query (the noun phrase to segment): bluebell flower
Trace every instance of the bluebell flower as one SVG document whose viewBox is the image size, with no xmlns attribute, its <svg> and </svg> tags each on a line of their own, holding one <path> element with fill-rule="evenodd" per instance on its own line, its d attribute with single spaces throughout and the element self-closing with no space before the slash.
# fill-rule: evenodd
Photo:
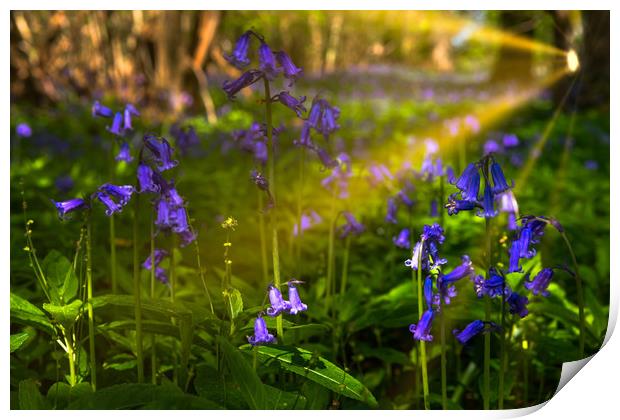
<svg viewBox="0 0 620 420">
<path fill-rule="evenodd" d="M 171 225 L 172 231 L 176 233 L 180 233 L 189 230 L 189 226 L 188 222 L 186 209 L 183 207 L 176 207 L 171 210 L 170 214 L 170 218 L 172 222 Z"/>
<path fill-rule="evenodd" d="M 187 229 L 180 232 L 177 232 L 178 237 L 181 239 L 180 246 L 184 247 L 191 243 L 197 238 L 197 235 L 192 229 L 188 228 Z"/>
<path fill-rule="evenodd" d="M 423 239 L 428 243 L 432 242 L 436 242 L 440 244 L 443 244 L 445 237 L 443 233 L 443 228 L 439 224 L 435 223 L 431 225 L 424 225 L 423 230 L 421 237 Z"/>
<path fill-rule="evenodd" d="M 430 205 L 430 216 L 433 217 L 439 217 L 438 204 L 436 199 L 432 199 Z"/>
<path fill-rule="evenodd" d="M 254 335 L 247 337 L 248 342 L 253 346 L 272 343 L 276 341 L 274 336 L 269 333 L 265 322 L 263 318 L 259 315 L 256 319 L 254 325 Z"/>
<path fill-rule="evenodd" d="M 71 176 L 70 175 L 66 175 L 64 176 L 60 176 L 56 178 L 54 183 L 56 188 L 60 191 L 66 193 L 70 191 L 74 186 L 74 182 Z"/>
<path fill-rule="evenodd" d="M 488 218 L 492 218 L 497 216 L 498 212 L 495 208 L 495 198 L 493 193 L 492 188 L 485 179 L 485 184 L 483 200 L 483 211 L 478 214 Z"/>
<path fill-rule="evenodd" d="M 501 295 L 506 295 L 510 293 L 510 288 L 507 284 L 503 275 L 492 266 L 489 271 L 489 277 L 486 279 L 480 275 L 472 277 L 475 293 L 479 298 L 485 295 L 492 298 Z"/>
<path fill-rule="evenodd" d="M 101 203 L 105 205 L 106 208 L 105 213 L 107 216 L 111 216 L 112 214 L 120 212 L 122 209 L 122 205 L 118 204 L 106 193 L 102 191 L 98 191 L 93 194 Z"/>
<path fill-rule="evenodd" d="M 500 165 L 496 162 L 493 162 L 490 166 L 490 170 L 493 183 L 492 193 L 498 194 L 508 190 L 512 187 L 507 184 L 507 183 L 503 172 Z"/>
<path fill-rule="evenodd" d="M 123 161 L 129 163 L 133 161 L 133 157 L 131 156 L 129 144 L 127 142 L 123 142 L 119 151 L 119 152 L 115 158 L 116 161 Z"/>
<path fill-rule="evenodd" d="M 134 187 L 130 185 L 114 185 L 109 183 L 105 183 L 99 187 L 99 190 L 111 195 L 119 201 L 120 206 L 125 206 L 129 201 L 134 191 Z"/>
<path fill-rule="evenodd" d="M 309 126 L 317 130 L 319 127 L 322 111 L 322 101 L 316 97 L 313 100 L 310 111 L 308 117 L 307 122 Z"/>
<path fill-rule="evenodd" d="M 307 305 L 302 302 L 300 298 L 299 293 L 297 289 L 296 284 L 301 282 L 294 279 L 287 283 L 288 285 L 288 295 L 290 307 L 288 311 L 289 314 L 294 315 L 300 312 L 307 310 Z"/>
<path fill-rule="evenodd" d="M 431 309 L 429 309 L 423 313 L 423 314 L 417 325 L 412 323 L 409 327 L 409 331 L 413 334 L 413 339 L 418 341 L 420 340 L 429 342 L 433 340 L 433 336 L 430 334 L 433 320 L 434 316 L 434 311 Z"/>
<path fill-rule="evenodd" d="M 229 81 L 225 81 L 222 86 L 223 89 L 226 93 L 229 99 L 234 99 L 236 94 L 241 90 L 253 84 L 259 80 L 262 76 L 262 72 L 255 70 L 249 70 L 241 75 L 237 80 L 231 82 Z"/>
<path fill-rule="evenodd" d="M 327 138 L 331 133 L 340 128 L 336 121 L 340 114 L 339 108 L 330 105 L 325 100 L 325 104 L 321 118 L 321 126 L 319 131 Z"/>
<path fill-rule="evenodd" d="M 275 55 L 277 60 L 281 66 L 284 74 L 284 77 L 290 80 L 289 87 L 303 72 L 302 68 L 297 67 L 292 61 L 288 54 L 283 51 L 279 51 L 275 53 Z"/>
<path fill-rule="evenodd" d="M 126 104 L 123 115 L 124 130 L 133 130 L 132 123 L 132 116 L 139 116 L 140 114 L 138 110 L 131 104 Z"/>
<path fill-rule="evenodd" d="M 150 166 L 140 163 L 137 169 L 137 174 L 138 182 L 140 190 L 139 191 L 140 193 L 147 192 L 160 192 L 160 185 L 154 181 L 154 173 Z"/>
<path fill-rule="evenodd" d="M 450 216 L 455 215 L 459 213 L 459 211 L 467 211 L 472 210 L 477 207 L 477 203 L 474 201 L 464 200 L 460 200 L 455 198 L 457 194 L 451 194 L 448 198 L 448 202 L 445 206 Z"/>
<path fill-rule="evenodd" d="M 509 267 L 507 272 L 510 273 L 516 272 L 520 272 L 523 270 L 519 264 L 520 260 L 520 244 L 518 240 L 514 240 L 511 244 L 509 251 Z"/>
<path fill-rule="evenodd" d="M 167 228 L 171 227 L 171 209 L 168 201 L 161 197 L 156 203 L 156 210 L 157 214 L 156 216 L 155 225 L 160 228 Z"/>
<path fill-rule="evenodd" d="M 451 184 L 454 184 L 456 181 L 453 168 L 451 166 L 447 166 L 445 172 L 446 177 L 447 181 Z"/>
<path fill-rule="evenodd" d="M 26 138 L 31 137 L 32 133 L 32 130 L 30 126 L 26 123 L 21 123 L 16 126 L 16 133 L 18 137 Z"/>
<path fill-rule="evenodd" d="M 427 305 L 427 309 L 432 309 L 433 295 L 433 279 L 431 275 L 427 276 L 424 282 L 423 288 L 424 298 Z"/>
<path fill-rule="evenodd" d="M 292 305 L 289 302 L 284 300 L 280 291 L 280 290 L 273 285 L 269 285 L 268 291 L 269 290 L 268 294 L 271 306 L 265 312 L 270 316 L 274 317 L 280 314 L 280 313 L 288 311 Z"/>
<path fill-rule="evenodd" d="M 463 345 L 467 344 L 471 339 L 479 334 L 499 330 L 500 328 L 498 325 L 492 322 L 485 322 L 480 320 L 476 320 L 468 324 L 462 331 L 456 330 L 458 329 L 453 330 L 453 335 L 454 333 L 456 339 Z"/>
<path fill-rule="evenodd" d="M 163 171 L 171 169 L 178 165 L 178 161 L 174 160 L 172 157 L 174 150 L 165 138 L 157 139 L 156 137 L 148 135 L 144 140 L 144 144 L 148 150 L 152 153 L 158 166 L 158 171 Z"/>
<path fill-rule="evenodd" d="M 421 237 L 422 241 L 417 242 L 414 248 L 412 258 L 405 261 L 405 265 L 416 271 L 418 268 L 419 260 L 421 257 L 422 263 L 422 270 L 432 270 L 446 263 L 447 260 L 439 256 L 438 246 L 444 242 L 445 238 L 443 234 L 443 228 L 438 224 L 436 223 L 432 225 L 424 225 Z M 423 240 L 423 247 L 421 245 Z"/>
<path fill-rule="evenodd" d="M 413 206 L 414 202 L 407 194 L 405 190 L 401 189 L 397 194 L 397 196 L 405 206 L 409 207 Z"/>
<path fill-rule="evenodd" d="M 321 185 L 326 188 L 330 186 L 333 182 L 337 184 L 339 192 L 339 198 L 344 198 L 348 197 L 348 181 L 352 173 L 350 157 L 345 153 L 340 153 L 335 160 L 337 164 L 332 170 L 330 175 L 321 181 Z"/>
<path fill-rule="evenodd" d="M 122 136 L 123 134 L 123 115 L 119 112 L 117 112 L 114 117 L 111 126 L 105 128 L 109 131 L 109 132 L 118 136 Z"/>
<path fill-rule="evenodd" d="M 471 276 L 474 272 L 473 265 L 469 256 L 464 254 L 461 258 L 461 264 L 454 268 L 450 273 L 446 274 L 442 274 L 440 277 L 444 283 L 452 283 L 468 276 Z"/>
<path fill-rule="evenodd" d="M 266 178 L 259 172 L 253 169 L 251 172 L 250 177 L 253 182 L 258 186 L 258 188 L 264 191 L 268 191 L 269 189 L 269 184 Z"/>
<path fill-rule="evenodd" d="M 312 143 L 311 138 L 311 126 L 306 120 L 302 127 L 299 140 L 294 140 L 293 142 L 295 146 L 305 147 L 309 149 L 314 150 L 316 146 Z"/>
<path fill-rule="evenodd" d="M 369 169 L 371 176 L 369 179 L 372 185 L 375 186 L 382 183 L 387 180 L 392 180 L 393 176 L 388 169 L 384 164 L 371 164 Z"/>
<path fill-rule="evenodd" d="M 183 206 L 184 202 L 182 198 L 174 186 L 174 181 L 171 181 L 167 186 L 165 189 L 165 194 L 166 198 L 169 202 L 171 204 L 178 207 Z"/>
<path fill-rule="evenodd" d="M 168 257 L 168 252 L 164 250 L 160 249 L 155 249 L 153 254 L 149 255 L 142 265 L 143 268 L 150 271 L 152 266 L 151 264 L 154 262 L 155 268 L 155 276 L 157 280 L 164 284 L 168 284 L 169 283 L 167 274 L 166 274 L 164 269 L 158 266 L 167 255 Z"/>
<path fill-rule="evenodd" d="M 306 112 L 306 108 L 303 106 L 303 102 L 305 102 L 306 98 L 305 96 L 302 96 L 298 99 L 289 94 L 287 91 L 282 91 L 277 95 L 277 99 L 284 105 L 294 111 L 297 115 L 297 116 L 301 118 L 303 112 Z"/>
<path fill-rule="evenodd" d="M 312 210 L 309 215 L 307 214 L 302 214 L 300 222 L 295 224 L 293 227 L 293 236 L 297 236 L 301 233 L 309 229 L 313 226 L 323 221 L 319 214 Z"/>
<path fill-rule="evenodd" d="M 513 291 L 507 296 L 506 301 L 509 306 L 509 312 L 512 314 L 518 314 L 522 318 L 528 315 L 529 312 L 526 306 L 529 302 L 529 299 L 527 297 L 519 295 L 519 294 Z"/>
<path fill-rule="evenodd" d="M 470 163 L 464 170 L 463 172 L 455 182 L 454 184 L 459 190 L 463 191 L 467 191 L 472 183 L 472 178 L 477 175 L 478 177 L 478 185 L 479 183 L 479 171 L 474 163 Z M 473 193 L 473 200 L 477 199 L 478 192 L 477 189 L 474 195 Z M 469 198 L 463 197 L 465 199 Z"/>
<path fill-rule="evenodd" d="M 387 206 L 388 206 L 386 215 L 385 220 L 388 223 L 396 224 L 398 223 L 397 218 L 397 207 L 396 202 L 394 198 L 390 197 L 387 202 Z"/>
<path fill-rule="evenodd" d="M 409 229 L 405 228 L 399 232 L 398 236 L 393 237 L 393 242 L 397 247 L 406 249 L 410 249 L 411 245 L 409 237 L 410 233 Z"/>
<path fill-rule="evenodd" d="M 515 147 L 519 145 L 519 141 L 518 137 L 514 134 L 505 134 L 502 139 L 502 140 L 504 147 L 508 148 Z"/>
<path fill-rule="evenodd" d="M 250 64 L 250 61 L 247 55 L 250 42 L 251 31 L 247 31 L 239 37 L 236 43 L 233 52 L 229 55 L 224 53 L 224 58 L 231 64 L 236 67 L 240 69 Z"/>
<path fill-rule="evenodd" d="M 547 289 L 551 281 L 554 274 L 553 269 L 549 268 L 544 268 L 540 270 L 531 282 L 525 282 L 525 287 L 529 290 L 535 295 L 540 295 L 546 297 L 550 294 Z"/>
<path fill-rule="evenodd" d="M 315 150 L 321 162 L 324 166 L 326 168 L 335 168 L 337 167 L 339 163 L 337 159 L 333 159 L 328 153 L 326 150 L 320 147 L 316 147 Z"/>
<path fill-rule="evenodd" d="M 78 198 L 74 198 L 66 201 L 58 202 L 51 200 L 55 206 L 58 212 L 58 216 L 61 220 L 65 218 L 66 215 L 75 211 L 87 208 L 88 206 L 85 200 Z"/>
<path fill-rule="evenodd" d="M 483 150 L 485 155 L 487 155 L 497 153 L 500 151 L 500 147 L 498 143 L 494 140 L 488 140 L 484 145 Z"/>
<path fill-rule="evenodd" d="M 282 68 L 277 68 L 275 58 L 269 46 L 265 42 L 261 42 L 258 52 L 259 58 L 259 65 L 260 69 L 268 80 L 273 80 L 282 72 Z"/>
<path fill-rule="evenodd" d="M 510 190 L 508 190 L 501 194 L 500 195 L 500 205 L 499 210 L 502 212 L 507 213 L 508 217 L 508 229 L 513 231 L 518 229 L 518 226 L 516 222 L 516 217 L 519 211 L 518 204 L 513 192 Z"/>
<path fill-rule="evenodd" d="M 405 265 L 413 270 L 418 270 L 420 258 L 420 254 L 423 250 L 422 249 L 422 243 L 420 242 L 416 242 L 412 254 L 412 258 L 405 261 Z M 423 267 L 424 265 L 424 260 L 423 262 Z"/>
<path fill-rule="evenodd" d="M 99 101 L 95 101 L 92 106 L 92 116 L 97 117 L 102 117 L 109 118 L 113 116 L 114 115 L 113 111 L 109 108 L 101 104 L 100 103 Z"/>
<path fill-rule="evenodd" d="M 351 234 L 355 235 L 359 235 L 364 232 L 365 229 L 363 225 L 357 221 L 353 215 L 349 212 L 344 211 L 343 214 L 347 222 L 339 228 L 341 232 L 340 234 L 340 238 L 344 238 Z"/>
</svg>

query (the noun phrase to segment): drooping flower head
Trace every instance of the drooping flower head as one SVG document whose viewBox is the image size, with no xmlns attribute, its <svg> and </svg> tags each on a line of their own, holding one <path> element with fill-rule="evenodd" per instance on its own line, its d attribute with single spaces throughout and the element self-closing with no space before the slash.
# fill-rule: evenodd
<svg viewBox="0 0 620 420">
<path fill-rule="evenodd" d="M 97 117 L 111 118 L 114 114 L 112 110 L 109 108 L 103 105 L 97 100 L 93 103 L 92 108 L 92 116 Z"/>
<path fill-rule="evenodd" d="M 230 100 L 234 99 L 236 94 L 244 88 L 250 86 L 260 80 L 263 75 L 260 71 L 256 70 L 248 70 L 240 76 L 237 80 L 233 81 L 225 81 L 222 86 L 227 95 Z"/>
<path fill-rule="evenodd" d="M 300 281 L 293 279 L 288 282 L 288 294 L 289 302 L 290 306 L 288 311 L 290 315 L 295 315 L 300 312 L 307 310 L 307 305 L 302 302 L 300 298 L 298 290 L 296 286 L 297 284 L 301 283 Z"/>
<path fill-rule="evenodd" d="M 74 198 L 66 201 L 58 202 L 51 200 L 55 206 L 58 212 L 58 217 L 62 220 L 64 220 L 65 216 L 73 212 L 84 209 L 88 207 L 86 201 L 80 198 Z"/>
<path fill-rule="evenodd" d="M 399 232 L 398 236 L 393 237 L 393 242 L 397 247 L 406 249 L 410 249 L 411 245 L 409 237 L 410 237 L 410 230 L 406 228 L 404 228 Z"/>
<path fill-rule="evenodd" d="M 519 294 L 513 291 L 506 298 L 506 302 L 509 306 L 509 312 L 512 314 L 518 314 L 522 318 L 528 315 L 529 312 L 527 308 L 527 304 L 529 303 L 529 299 L 527 297 L 519 295 Z"/>
<path fill-rule="evenodd" d="M 290 81 L 289 86 L 299 77 L 303 74 L 303 69 L 296 66 L 291 59 L 290 56 L 283 51 L 279 51 L 275 53 L 275 55 L 277 60 L 281 66 L 285 77 Z"/>
<path fill-rule="evenodd" d="M 462 331 L 456 330 L 458 329 L 453 330 L 453 335 L 454 333 L 456 339 L 463 345 L 467 344 L 472 338 L 480 334 L 499 330 L 500 328 L 498 325 L 492 322 L 485 322 L 480 320 L 476 320 L 468 324 Z"/>
<path fill-rule="evenodd" d="M 282 71 L 282 69 L 277 67 L 276 61 L 273 52 L 266 42 L 261 42 L 258 52 L 259 58 L 259 65 L 260 69 L 268 80 L 274 80 Z"/>
<path fill-rule="evenodd" d="M 178 161 L 174 160 L 172 157 L 174 150 L 165 138 L 158 138 L 149 134 L 144 137 L 144 145 L 152 154 L 158 166 L 157 169 L 161 172 L 174 168 L 178 165 Z"/>
<path fill-rule="evenodd" d="M 540 295 L 546 297 L 550 294 L 547 289 L 549 286 L 554 274 L 553 268 L 544 268 L 540 270 L 531 282 L 525 282 L 525 287 L 529 290 L 535 295 Z"/>
<path fill-rule="evenodd" d="M 229 55 L 224 53 L 224 57 L 229 63 L 238 68 L 241 69 L 245 67 L 251 63 L 247 55 L 250 42 L 251 31 L 247 31 L 239 37 L 236 43 L 233 52 Z"/>
<path fill-rule="evenodd" d="M 119 213 L 123 207 L 119 204 L 118 204 L 111 198 L 109 194 L 103 191 L 98 191 L 94 193 L 94 197 L 98 199 L 106 208 L 105 213 L 108 217 L 115 213 Z"/>
<path fill-rule="evenodd" d="M 405 265 L 412 268 L 414 271 L 418 269 L 419 260 L 421 259 L 422 264 L 421 269 L 426 271 L 435 269 L 441 265 L 445 264 L 447 260 L 439 256 L 439 246 L 444 242 L 445 238 L 443 234 L 443 228 L 438 224 L 436 223 L 432 225 L 425 225 L 419 241 L 418 241 L 414 247 L 412 258 L 405 261 Z"/>
<path fill-rule="evenodd" d="M 109 131 L 109 132 L 118 136 L 123 136 L 124 131 L 123 124 L 123 115 L 119 112 L 117 112 L 114 116 L 112 123 L 112 125 L 105 128 Z"/>
<path fill-rule="evenodd" d="M 502 273 L 498 271 L 494 266 L 489 269 L 489 275 L 487 279 L 480 275 L 476 276 L 472 276 L 472 280 L 475 292 L 479 298 L 486 295 L 492 298 L 496 296 L 504 295 L 505 296 L 511 292 L 510 287 L 508 286 Z"/>
<path fill-rule="evenodd" d="M 273 285 L 269 285 L 268 290 L 268 294 L 271 306 L 266 310 L 267 315 L 274 317 L 280 314 L 280 313 L 288 311 L 292 305 L 289 302 L 284 300 L 280 291 L 280 290 Z"/>
<path fill-rule="evenodd" d="M 125 206 L 129 201 L 134 191 L 134 187 L 130 185 L 114 185 L 109 183 L 105 183 L 99 187 L 99 190 L 104 192 L 114 197 L 118 201 L 120 206 Z"/>
<path fill-rule="evenodd" d="M 258 188 L 264 191 L 269 191 L 269 184 L 267 179 L 259 172 L 253 169 L 250 174 L 250 179 L 256 184 Z"/>
<path fill-rule="evenodd" d="M 409 327 L 409 331 L 413 334 L 413 339 L 417 341 L 421 341 L 420 340 L 429 342 L 433 340 L 431 333 L 432 322 L 434 317 L 434 312 L 432 309 L 428 309 L 428 310 L 424 312 L 417 325 L 412 323 Z"/>
<path fill-rule="evenodd" d="M 295 98 L 286 91 L 281 91 L 277 96 L 277 100 L 281 103 L 295 112 L 300 119 L 303 113 L 307 111 L 303 104 L 307 98 L 304 96 L 300 96 L 299 99 Z"/>
<path fill-rule="evenodd" d="M 267 344 L 272 343 L 276 341 L 275 337 L 268 331 L 265 321 L 260 314 L 255 320 L 254 327 L 254 335 L 247 337 L 248 342 L 253 346 L 257 346 L 263 344 Z"/>
<path fill-rule="evenodd" d="M 143 163 L 139 163 L 137 170 L 137 174 L 138 182 L 140 190 L 138 191 L 141 193 L 148 192 L 152 192 L 159 193 L 161 188 L 157 182 L 155 182 L 154 173 L 150 166 Z"/>
<path fill-rule="evenodd" d="M 133 156 L 132 158 L 129 145 L 127 142 L 123 142 L 119 151 L 115 158 L 116 161 L 123 161 L 129 163 L 133 161 Z"/>
<path fill-rule="evenodd" d="M 340 238 L 344 238 L 351 234 L 355 235 L 359 235 L 364 232 L 365 229 L 363 225 L 357 221 L 353 215 L 349 212 L 344 211 L 343 214 L 347 222 L 339 228 L 340 232 Z"/>
</svg>

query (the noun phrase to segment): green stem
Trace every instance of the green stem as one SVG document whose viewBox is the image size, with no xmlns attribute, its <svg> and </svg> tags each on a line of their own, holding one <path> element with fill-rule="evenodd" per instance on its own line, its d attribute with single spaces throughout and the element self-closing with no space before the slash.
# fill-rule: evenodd
<svg viewBox="0 0 620 420">
<path fill-rule="evenodd" d="M 579 353 L 581 358 L 585 358 L 585 312 L 583 282 L 579 272 L 579 267 L 574 252 L 565 232 L 561 232 L 561 235 L 567 247 L 572 260 L 573 265 L 575 272 L 575 276 L 577 292 L 577 296 L 579 311 L 579 326 L 580 330 L 579 343 Z"/>
<path fill-rule="evenodd" d="M 419 340 L 422 377 L 423 390 L 424 408 L 426 410 L 430 409 L 428 376 L 426 354 L 426 342 L 423 340 Z M 419 252 L 417 275 L 417 284 L 418 306 L 419 319 L 421 319 L 424 312 L 423 294 L 422 287 L 422 256 L 423 252 Z M 424 245 L 424 240 L 421 240 L 420 245 L 420 249 L 423 249 Z"/>
<path fill-rule="evenodd" d="M 175 256 L 176 240 L 176 235 L 172 235 L 170 248 L 170 299 L 172 304 L 174 304 L 176 299 L 176 260 Z M 177 345 L 176 340 L 173 343 L 173 383 L 178 386 L 179 380 L 178 360 L 177 353 Z"/>
<path fill-rule="evenodd" d="M 330 314 L 331 304 L 331 297 L 334 267 L 334 255 L 335 233 L 336 217 L 337 219 L 336 210 L 336 188 L 334 185 L 332 192 L 331 203 L 329 232 L 328 243 L 327 268 L 325 288 L 326 304 L 325 306 L 326 314 Z"/>
<path fill-rule="evenodd" d="M 295 251 L 295 257 L 298 279 L 301 275 L 302 271 L 302 263 L 301 252 L 303 232 L 301 224 L 303 209 L 303 192 L 305 177 L 305 147 L 302 147 L 300 152 L 301 154 L 299 164 L 299 179 L 300 184 L 298 189 L 297 206 L 297 217 L 296 221 L 297 225 L 297 235 Z"/>
<path fill-rule="evenodd" d="M 87 223 L 87 236 L 86 240 L 87 264 L 86 270 L 87 288 L 87 307 L 88 315 L 89 337 L 90 368 L 91 372 L 91 383 L 93 390 L 96 390 L 97 377 L 96 379 L 97 367 L 95 349 L 95 335 L 94 316 L 92 303 L 93 293 L 92 270 L 92 251 L 91 242 L 92 240 L 90 214 Z"/>
<path fill-rule="evenodd" d="M 109 218 L 110 247 L 110 262 L 112 293 L 116 295 L 118 291 L 117 287 L 116 264 L 116 251 L 115 220 L 113 213 Z"/>
<path fill-rule="evenodd" d="M 445 411 L 447 408 L 447 379 L 446 356 L 446 352 L 445 345 L 446 347 L 445 330 L 445 312 L 443 309 L 440 313 L 440 318 L 441 352 L 441 377 L 442 399 L 442 407 Z"/>
<path fill-rule="evenodd" d="M 506 348 L 505 349 L 506 340 L 505 317 L 505 296 L 502 294 L 505 289 L 505 277 L 502 284 L 502 291 L 500 321 L 501 330 L 500 331 L 500 361 L 499 378 L 498 401 L 498 409 L 502 410 L 504 406 L 504 376 L 506 360 L 505 354 Z"/>
<path fill-rule="evenodd" d="M 152 213 L 150 231 L 150 245 L 151 259 L 150 282 L 150 298 L 153 299 L 155 298 L 155 267 L 155 258 L 154 219 L 153 211 Z M 157 342 L 156 335 L 152 333 L 151 338 L 151 376 L 152 384 L 157 384 L 157 355 L 156 350 Z"/>
<path fill-rule="evenodd" d="M 76 377 L 75 358 L 75 354 L 72 341 L 69 337 L 64 328 L 60 328 L 62 332 L 65 337 L 65 344 L 67 349 L 67 353 L 69 361 L 70 379 L 70 384 L 72 387 L 76 385 L 77 381 Z"/>
<path fill-rule="evenodd" d="M 487 411 L 490 407 L 490 364 L 491 342 L 491 333 L 484 334 L 484 353 L 483 376 L 483 408 Z M 489 271 L 492 265 L 491 226 L 491 218 L 485 218 L 485 228 L 486 250 L 488 262 Z M 490 322 L 491 314 L 491 302 L 488 296 L 485 299 L 485 322 Z M 489 278 L 489 273 L 486 277 Z"/>
<path fill-rule="evenodd" d="M 142 331 L 143 333 L 142 324 L 141 286 L 140 281 L 140 266 L 138 248 L 139 226 L 138 226 L 140 203 L 140 196 L 136 195 L 134 199 L 133 250 L 133 283 L 134 303 L 135 305 L 134 312 L 136 328 L 136 345 L 137 368 L 138 382 L 143 384 L 144 378 L 143 349 Z"/>
<path fill-rule="evenodd" d="M 268 145 L 271 147 L 271 156 L 268 160 L 269 180 L 270 191 L 273 203 L 273 207 L 270 213 L 272 232 L 272 256 L 273 264 L 274 286 L 279 289 L 281 284 L 280 277 L 278 238 L 276 222 L 277 219 L 275 215 L 277 208 L 275 181 L 275 161 L 276 157 L 275 153 L 276 149 L 275 142 L 273 141 L 272 124 L 272 107 L 269 81 L 263 77 L 264 83 L 265 102 L 266 114 L 265 113 Z M 281 314 L 276 317 L 276 330 L 280 344 L 284 344 L 283 323 Z"/>
<path fill-rule="evenodd" d="M 197 267 L 199 271 L 202 284 L 209 303 L 212 314 L 214 315 L 214 309 L 212 301 L 207 285 L 204 273 L 204 270 L 201 263 L 199 243 L 198 245 L 198 241 L 197 237 L 194 241 L 196 255 Z"/>
<path fill-rule="evenodd" d="M 342 296 L 345 294 L 348 276 L 349 256 L 350 251 L 351 235 L 348 235 L 345 240 L 345 245 L 343 258 L 343 262 L 341 282 L 341 288 L 340 292 Z"/>
<path fill-rule="evenodd" d="M 259 230 L 261 249 L 261 259 L 262 267 L 263 283 L 268 285 L 269 281 L 268 265 L 267 248 L 267 244 L 265 223 L 265 219 L 263 211 L 264 208 L 263 193 L 260 189 L 257 189 L 258 197 L 258 207 L 259 211 L 258 215 L 259 219 Z"/>
</svg>

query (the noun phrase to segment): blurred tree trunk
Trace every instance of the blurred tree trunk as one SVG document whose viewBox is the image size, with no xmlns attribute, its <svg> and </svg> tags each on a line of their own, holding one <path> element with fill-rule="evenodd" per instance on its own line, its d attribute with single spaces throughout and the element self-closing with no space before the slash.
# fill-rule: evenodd
<svg viewBox="0 0 620 420">
<path fill-rule="evenodd" d="M 311 38 L 311 51 L 310 63 L 312 64 L 311 69 L 314 72 L 318 73 L 322 71 L 323 67 L 323 34 L 322 23 L 319 14 L 321 12 L 313 11 L 309 11 L 309 23 Z"/>
<path fill-rule="evenodd" d="M 327 16 L 331 16 L 329 39 L 328 45 L 325 57 L 324 73 L 332 73 L 335 69 L 337 54 L 339 48 L 343 21 L 343 16 L 339 13 L 331 13 Z"/>
<path fill-rule="evenodd" d="M 209 123 L 215 123 L 217 118 L 214 104 L 208 89 L 208 80 L 206 72 L 203 68 L 204 63 L 213 40 L 220 20 L 220 11 L 202 11 L 200 18 L 198 32 L 199 41 L 195 51 L 191 66 L 194 74 L 198 82 L 200 95 L 206 112 Z"/>
<path fill-rule="evenodd" d="M 549 13 L 554 23 L 553 32 L 554 46 L 560 50 L 567 51 L 572 47 L 572 40 L 571 40 L 573 29 L 569 11 L 561 10 L 556 11 L 550 11 Z M 571 87 L 573 81 L 573 77 L 564 77 L 555 84 L 552 89 L 554 104 L 559 105 L 568 91 Z M 559 65 L 564 66 L 566 62 L 561 62 Z"/>
<path fill-rule="evenodd" d="M 491 83 L 500 83 L 514 81 L 520 84 L 527 84 L 531 83 L 532 76 L 533 56 L 532 50 L 526 49 L 517 49 L 511 46 L 501 45 L 499 48 L 494 68 L 491 73 L 490 80 Z M 532 37 L 534 25 L 529 24 L 533 18 L 533 12 L 523 11 L 507 11 L 500 11 L 500 24 L 502 30 L 512 33 L 521 28 L 518 32 L 518 36 L 527 36 Z"/>
<path fill-rule="evenodd" d="M 581 106 L 599 106 L 609 108 L 610 94 L 610 11 L 582 11 L 584 49 L 580 52 L 581 67 L 581 80 L 577 82 L 582 86 L 577 86 L 578 92 L 577 103 Z"/>
</svg>

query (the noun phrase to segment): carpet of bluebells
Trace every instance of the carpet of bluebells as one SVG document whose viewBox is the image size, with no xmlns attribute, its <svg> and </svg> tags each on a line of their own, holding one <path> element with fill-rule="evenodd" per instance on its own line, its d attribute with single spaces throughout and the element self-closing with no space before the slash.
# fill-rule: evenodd
<svg viewBox="0 0 620 420">
<path fill-rule="evenodd" d="M 242 72 L 237 80 L 224 80 L 212 91 L 218 107 L 218 123 L 209 125 L 202 115 L 184 115 L 173 121 L 152 111 L 148 103 L 121 103 L 108 96 L 44 107 L 13 103 L 11 114 L 11 407 L 17 408 L 78 409 L 142 408 L 147 409 L 500 409 L 533 406 L 550 398 L 557 387 L 562 363 L 591 355 L 600 347 L 607 327 L 609 276 L 609 121 L 595 112 L 560 110 L 545 92 L 489 127 L 472 110 L 476 103 L 515 87 L 467 86 L 449 80 L 412 82 L 385 68 L 335 73 L 322 79 L 306 76 L 287 54 L 256 33 L 248 30 L 223 57 Z"/>
</svg>

